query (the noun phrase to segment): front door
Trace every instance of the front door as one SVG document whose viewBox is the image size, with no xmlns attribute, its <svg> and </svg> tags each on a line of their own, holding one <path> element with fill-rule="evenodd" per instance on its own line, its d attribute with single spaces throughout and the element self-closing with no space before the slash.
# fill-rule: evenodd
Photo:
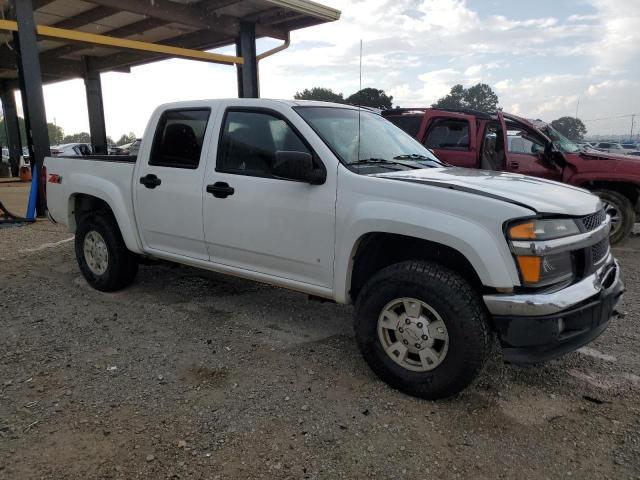
<svg viewBox="0 0 640 480">
<path fill-rule="evenodd" d="M 435 110 L 426 112 L 421 131 L 420 140 L 424 146 L 432 150 L 438 159 L 456 166 L 474 168 L 478 168 L 478 157 L 476 145 L 476 116 L 456 113 L 446 113 Z"/>
<path fill-rule="evenodd" d="M 211 167 L 206 176 L 207 189 L 212 193 L 205 194 L 204 205 L 205 238 L 213 262 L 228 266 L 323 287 L 331 287 L 333 278 L 336 185 L 336 171 L 327 171 L 326 183 L 318 185 L 276 178 L 270 173 L 276 151 L 301 151 L 311 153 L 320 167 L 320 160 L 297 130 L 310 128 L 299 119 L 297 128 L 282 114 L 272 110 L 229 107 L 221 120 L 221 132 L 217 148 L 215 172 Z"/>
<path fill-rule="evenodd" d="M 204 240 L 202 208 L 206 150 L 203 146 L 210 143 L 205 141 L 210 112 L 208 108 L 187 109 L 167 110 L 161 116 L 151 145 L 147 147 L 148 141 L 142 148 L 150 148 L 148 155 L 142 150 L 139 159 L 147 158 L 147 164 L 140 166 L 134 179 L 135 191 L 136 217 L 144 247 L 150 252 L 175 254 L 208 261 L 209 257 Z"/>
<path fill-rule="evenodd" d="M 545 146 L 549 142 L 534 130 L 513 120 L 504 118 L 503 114 L 499 112 L 499 117 L 501 122 L 502 128 L 505 133 L 504 140 L 506 147 L 506 163 L 505 170 L 510 172 L 555 180 L 560 181 L 562 176 L 562 170 L 545 157 Z"/>
</svg>

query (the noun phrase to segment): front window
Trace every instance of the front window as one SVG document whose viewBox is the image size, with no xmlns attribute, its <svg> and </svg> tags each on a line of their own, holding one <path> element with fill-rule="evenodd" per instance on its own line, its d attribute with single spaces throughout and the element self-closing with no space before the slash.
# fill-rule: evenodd
<svg viewBox="0 0 640 480">
<path fill-rule="evenodd" d="M 362 110 L 332 107 L 297 107 L 296 110 L 315 131 L 344 164 L 349 166 L 369 162 L 387 162 L 391 164 L 413 164 L 413 169 L 417 166 L 444 166 L 431 152 L 409 135 L 379 115 Z"/>
</svg>

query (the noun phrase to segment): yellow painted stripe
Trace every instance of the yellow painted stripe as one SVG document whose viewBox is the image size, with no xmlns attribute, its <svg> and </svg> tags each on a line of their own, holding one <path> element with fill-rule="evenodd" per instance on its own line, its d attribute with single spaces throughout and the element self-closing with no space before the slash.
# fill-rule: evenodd
<svg viewBox="0 0 640 480">
<path fill-rule="evenodd" d="M 53 27 L 37 25 L 37 34 L 48 37 L 80 42 L 107 46 L 125 49 L 157 53 L 164 54 L 169 56 L 196 60 L 215 63 L 230 64 L 243 64 L 243 57 L 232 56 L 158 44 L 133 40 L 119 38 Z M 0 30 L 18 31 L 18 27 L 17 22 L 9 20 L 0 20 Z"/>
</svg>

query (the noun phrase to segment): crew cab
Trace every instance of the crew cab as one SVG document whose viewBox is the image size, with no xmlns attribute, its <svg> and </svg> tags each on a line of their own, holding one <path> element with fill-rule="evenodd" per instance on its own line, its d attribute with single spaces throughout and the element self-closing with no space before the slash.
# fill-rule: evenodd
<svg viewBox="0 0 640 480">
<path fill-rule="evenodd" d="M 379 115 L 363 109 L 330 103 L 257 99 L 231 99 L 174 103 L 159 107 L 150 118 L 138 156 L 46 157 L 49 216 L 75 233 L 75 252 L 81 273 L 96 290 L 111 291 L 127 287 L 135 278 L 140 258 L 160 259 L 238 276 L 295 290 L 343 304 L 355 303 L 355 337 L 366 362 L 381 379 L 403 392 L 430 399 L 453 395 L 467 386 L 478 374 L 489 352 L 490 335 L 498 335 L 506 361 L 528 364 L 552 359 L 588 343 L 608 327 L 623 289 L 619 266 L 611 254 L 608 237 L 610 222 L 598 197 L 581 189 L 523 175 L 447 167 L 419 143 Z"/>
<path fill-rule="evenodd" d="M 611 242 L 615 244 L 627 238 L 631 232 L 640 210 L 640 162 L 632 156 L 605 152 L 589 147 L 580 147 L 566 138 L 550 125 L 538 120 L 529 120 L 499 111 L 493 114 L 465 109 L 448 110 L 432 108 L 391 109 L 382 113 L 386 118 L 407 132 L 432 151 L 443 161 L 456 166 L 519 173 L 558 181 L 587 189 L 600 196 L 612 221 Z"/>
</svg>

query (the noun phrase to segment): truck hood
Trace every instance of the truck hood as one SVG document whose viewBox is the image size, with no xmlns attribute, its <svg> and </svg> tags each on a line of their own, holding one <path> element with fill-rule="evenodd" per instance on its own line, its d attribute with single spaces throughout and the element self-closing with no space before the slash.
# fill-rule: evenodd
<svg viewBox="0 0 640 480">
<path fill-rule="evenodd" d="M 557 182 L 518 174 L 452 167 L 428 168 L 384 173 L 371 175 L 376 177 L 422 184 L 432 186 L 463 191 L 512 203 L 527 207 L 538 213 L 544 213 L 580 216 L 591 214 L 602 208 L 599 198 L 593 195 L 586 190 Z"/>
<path fill-rule="evenodd" d="M 592 148 L 587 148 L 582 151 L 573 155 L 579 155 L 585 159 L 594 160 L 607 160 L 626 161 L 630 162 L 635 165 L 640 161 L 640 156 L 634 156 L 622 154 L 618 154 L 607 152 L 600 151 Z"/>
</svg>

